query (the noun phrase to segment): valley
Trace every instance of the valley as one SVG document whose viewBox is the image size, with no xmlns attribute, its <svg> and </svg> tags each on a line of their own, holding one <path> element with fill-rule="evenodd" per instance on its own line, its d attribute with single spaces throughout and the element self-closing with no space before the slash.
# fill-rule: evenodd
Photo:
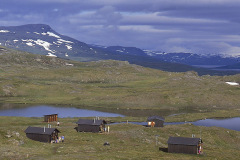
<svg viewBox="0 0 240 160">
<path fill-rule="evenodd" d="M 44 24 L 26 24 L 28 25 L 14 26 L 0 26 L 0 45 L 10 48 L 37 54 L 69 59 L 76 61 L 85 62 L 103 60 L 107 60 L 111 59 L 114 60 L 127 61 L 131 64 L 134 64 L 155 69 L 159 69 L 163 71 L 172 72 L 181 72 L 194 71 L 198 73 L 198 75 L 217 75 L 221 76 L 238 74 L 240 70 L 230 70 L 226 71 L 222 70 L 211 70 L 204 68 L 199 68 L 192 65 L 228 65 L 228 68 L 232 68 L 229 65 L 235 65 L 233 69 L 236 69 L 236 65 L 239 61 L 239 57 L 226 57 L 218 55 L 199 55 L 192 53 L 169 53 L 147 50 L 142 49 L 134 47 L 114 46 L 102 46 L 98 45 L 88 44 L 67 36 L 58 33 L 48 25 Z"/>
<path fill-rule="evenodd" d="M 127 115 L 123 117 L 100 117 L 109 122 L 117 122 L 128 121 L 145 122 L 147 117 L 156 114 L 164 116 L 166 122 L 194 121 L 206 118 L 223 117 L 240 117 L 239 106 L 240 102 L 239 97 L 240 90 L 239 85 L 229 85 L 240 81 L 239 74 L 228 76 L 213 76 L 207 75 L 199 76 L 195 71 L 181 72 L 168 72 L 132 64 L 126 61 L 106 60 L 87 62 L 82 62 L 28 53 L 11 49 L 4 47 L 0 47 L 0 99 L 1 107 L 10 108 L 14 105 L 53 105 L 98 110 Z M 239 131 L 230 130 L 219 127 L 211 127 L 195 126 L 191 124 L 169 125 L 159 128 L 151 128 L 133 124 L 121 124 L 111 125 L 109 133 L 80 133 L 75 130 L 77 118 L 58 118 L 62 125 L 58 126 L 54 121 L 49 124 L 57 128 L 65 138 L 65 143 L 51 144 L 34 141 L 27 138 L 24 131 L 29 126 L 43 127 L 48 124 L 38 117 L 16 117 L 0 116 L 0 145 L 1 159 L 60 159 L 64 158 L 71 159 L 81 158 L 86 159 L 128 159 L 132 157 L 139 159 L 228 159 L 233 159 L 239 156 Z M 192 134 L 202 138 L 204 143 L 204 155 L 172 154 L 161 151 L 167 148 L 167 139 L 171 136 L 191 137 Z M 110 146 L 103 146 L 105 142 L 109 142 Z"/>
<path fill-rule="evenodd" d="M 188 108 L 195 109 L 201 108 L 206 110 L 227 108 L 232 109 L 237 108 L 239 103 L 239 86 L 233 86 L 226 84 L 227 81 L 239 82 L 239 75 L 227 76 L 200 76 L 195 72 L 191 71 L 182 73 L 175 73 L 162 71 L 130 64 L 125 61 L 117 61 L 111 60 L 87 62 L 81 62 L 65 60 L 57 58 L 31 54 L 18 51 L 12 51 L 5 48 L 9 53 L 2 53 L 0 56 L 1 66 L 0 64 L 1 80 L 0 100 L 5 103 L 24 103 L 47 104 L 67 104 L 108 108 L 139 109 L 170 109 L 175 110 Z"/>
</svg>

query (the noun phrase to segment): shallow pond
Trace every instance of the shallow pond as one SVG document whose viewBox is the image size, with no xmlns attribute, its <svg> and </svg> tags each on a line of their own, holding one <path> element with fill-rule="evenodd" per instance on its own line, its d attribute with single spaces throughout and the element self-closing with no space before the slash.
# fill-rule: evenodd
<svg viewBox="0 0 240 160">
<path fill-rule="evenodd" d="M 114 113 L 104 112 L 92 110 L 82 109 L 71 107 L 62 107 L 50 106 L 41 105 L 37 106 L 33 106 L 20 108 L 9 108 L 1 109 L 0 112 L 0 116 L 8 116 L 27 117 L 43 117 L 44 115 L 55 114 L 59 114 L 57 115 L 61 118 L 70 117 L 112 117 L 124 117 L 124 115 Z"/>
</svg>

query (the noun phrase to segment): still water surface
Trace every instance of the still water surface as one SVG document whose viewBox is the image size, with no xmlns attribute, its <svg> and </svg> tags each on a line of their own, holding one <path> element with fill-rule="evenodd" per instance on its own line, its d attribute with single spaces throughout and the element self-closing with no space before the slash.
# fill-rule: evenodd
<svg viewBox="0 0 240 160">
<path fill-rule="evenodd" d="M 124 117 L 125 115 L 114 113 L 105 112 L 92 110 L 75 108 L 76 107 L 58 107 L 54 106 L 38 105 L 40 106 L 20 107 L 15 107 L 13 108 L 9 107 L 3 108 L 5 107 L 0 107 L 0 116 L 7 116 L 28 117 L 43 117 L 43 115 L 54 114 L 58 114 L 59 118 L 72 117 L 96 117 L 94 116 L 103 117 Z M 210 127 L 212 126 L 221 127 L 233 130 L 240 131 L 240 117 L 234 117 L 236 118 L 220 119 L 210 119 L 200 120 L 192 122 L 165 122 L 164 125 L 175 125 L 179 124 L 190 123 L 197 126 L 203 126 Z M 132 123 L 140 125 L 147 125 L 147 122 L 130 122 L 128 123 Z"/>
<path fill-rule="evenodd" d="M 192 122 L 177 122 L 163 123 L 166 125 L 182 124 L 186 123 L 190 123 L 197 126 L 201 126 L 212 127 L 212 126 L 221 127 L 228 129 L 239 131 L 240 131 L 240 117 L 235 117 L 235 118 L 219 119 L 208 119 L 200 120 Z"/>
<path fill-rule="evenodd" d="M 72 107 L 56 107 L 51 106 L 39 105 L 40 106 L 35 106 L 20 108 L 2 109 L 0 111 L 0 116 L 8 116 L 27 117 L 43 117 L 44 115 L 53 114 L 59 114 L 57 115 L 61 118 L 70 117 L 96 117 L 94 116 L 103 117 L 124 117 L 124 115 L 113 113 L 104 112 L 92 110 L 82 109 L 80 109 Z"/>
<path fill-rule="evenodd" d="M 213 127 L 211 126 L 222 127 L 228 129 L 239 131 L 240 131 L 240 117 L 234 117 L 236 118 L 220 119 L 210 119 L 200 120 L 192 122 L 165 122 L 164 125 L 176 125 L 181 124 L 190 123 L 194 125 L 198 126 Z M 142 125 L 146 126 L 147 124 L 147 122 L 128 122 L 129 123 L 137 124 L 138 125 Z M 115 124 L 119 124 L 117 123 L 112 123 Z M 126 123 L 126 122 L 122 122 L 122 123 Z"/>
</svg>

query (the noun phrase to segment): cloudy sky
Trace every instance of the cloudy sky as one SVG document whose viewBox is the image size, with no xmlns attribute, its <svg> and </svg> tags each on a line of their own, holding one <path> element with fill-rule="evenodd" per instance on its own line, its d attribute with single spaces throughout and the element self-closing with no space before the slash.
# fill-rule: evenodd
<svg viewBox="0 0 240 160">
<path fill-rule="evenodd" d="M 201 54 L 211 54 L 240 55 L 240 0 L 0 0 L 0 26 L 11 26 L 27 24 L 48 24 L 57 32 L 77 39 L 88 44 L 95 44 L 108 46 L 112 45 L 131 46 L 158 51 L 173 52 L 189 52 Z"/>
</svg>

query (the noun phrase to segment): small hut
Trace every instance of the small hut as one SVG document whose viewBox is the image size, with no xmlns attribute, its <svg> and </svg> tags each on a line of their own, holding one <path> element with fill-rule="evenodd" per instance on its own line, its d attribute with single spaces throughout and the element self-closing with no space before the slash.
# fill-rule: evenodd
<svg viewBox="0 0 240 160">
<path fill-rule="evenodd" d="M 44 115 L 44 122 L 51 122 L 58 121 L 58 114 L 53 114 L 49 115 Z"/>
<path fill-rule="evenodd" d="M 150 127 L 163 127 L 164 122 L 164 118 L 159 116 L 150 116 L 152 117 L 148 117 L 147 120 L 147 126 Z"/>
<path fill-rule="evenodd" d="M 58 129 L 54 128 L 49 128 L 33 127 L 29 126 L 25 131 L 27 137 L 33 140 L 43 142 L 49 142 L 49 144 L 52 140 L 56 141 L 54 140 L 58 139 L 58 134 L 60 131 Z"/>
<path fill-rule="evenodd" d="M 168 152 L 171 153 L 179 153 L 196 154 L 201 154 L 203 149 L 202 146 L 202 142 L 201 138 L 195 138 L 179 137 L 169 137 L 168 142 Z"/>
<path fill-rule="evenodd" d="M 78 124 L 77 131 L 80 132 L 103 132 L 105 127 L 106 121 L 104 120 L 100 120 L 92 119 L 94 120 L 88 119 L 80 119 L 75 123 Z"/>
</svg>

